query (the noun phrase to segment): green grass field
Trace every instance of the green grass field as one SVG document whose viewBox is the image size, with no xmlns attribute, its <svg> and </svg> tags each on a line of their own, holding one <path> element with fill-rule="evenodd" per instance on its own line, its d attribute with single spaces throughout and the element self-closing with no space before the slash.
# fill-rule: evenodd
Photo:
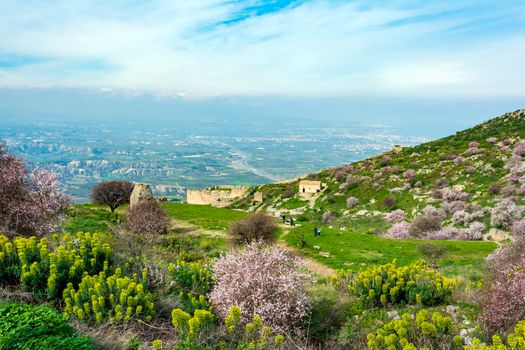
<svg viewBox="0 0 525 350">
<path fill-rule="evenodd" d="M 222 208 L 216 208 L 209 205 L 193 205 L 185 203 L 165 203 L 163 205 L 170 217 L 176 220 L 181 220 L 202 228 L 215 230 L 226 229 L 234 222 L 242 219 L 246 217 L 248 213 L 244 212 Z"/>
<path fill-rule="evenodd" d="M 360 270 L 369 265 L 385 264 L 396 258 L 401 266 L 423 258 L 417 247 L 429 241 L 407 239 L 403 240 L 385 239 L 372 234 L 366 234 L 368 228 L 376 225 L 362 219 L 350 230 L 331 229 L 322 225 L 322 237 L 313 237 L 313 224 L 305 222 L 282 237 L 290 247 L 298 248 L 302 254 L 306 255 L 332 268 Z M 449 275 L 463 275 L 468 278 L 476 278 L 482 274 L 484 258 L 496 248 L 496 244 L 492 242 L 458 241 L 434 241 L 434 243 L 445 248 L 446 254 L 437 261 L 443 272 Z M 192 205 L 184 203 L 164 203 L 165 207 L 170 217 L 192 224 L 199 228 L 210 230 L 226 230 L 230 224 L 247 216 L 246 212 L 202 205 Z M 71 208 L 67 219 L 63 226 L 63 230 L 68 232 L 91 231 L 107 232 L 109 225 L 115 224 L 122 219 L 125 207 L 119 208 L 113 215 L 106 206 L 78 205 Z M 227 248 L 223 238 L 193 237 L 190 241 L 183 239 L 173 243 L 181 251 L 188 245 L 203 245 L 205 250 L 213 250 L 217 253 Z M 308 244 L 307 248 L 299 249 L 300 233 L 304 235 Z M 330 252 L 330 258 L 320 256 L 318 252 Z M 195 242 L 195 239 L 207 241 L 200 243 Z M 319 245 L 319 250 L 312 248 Z M 173 233 L 178 233 L 177 228 Z"/>
<path fill-rule="evenodd" d="M 62 225 L 62 230 L 69 233 L 84 232 L 107 232 L 110 225 L 115 225 L 122 221 L 125 208 L 121 207 L 117 208 L 116 212 L 112 214 L 107 206 L 103 206 L 88 204 L 83 204 L 77 205 L 68 208 L 66 219 Z"/>
<path fill-rule="evenodd" d="M 308 246 L 299 250 L 304 254 L 313 258 L 335 269 L 345 269 L 360 270 L 370 265 L 385 264 L 397 258 L 399 265 L 406 265 L 423 257 L 418 250 L 418 246 L 429 241 L 407 239 L 403 240 L 391 239 L 385 239 L 374 235 L 344 231 L 322 227 L 322 237 L 314 237 L 313 232 L 314 225 L 304 223 L 301 227 L 297 227 L 283 237 L 287 244 L 298 249 L 300 241 L 300 234 L 304 234 Z M 433 243 L 444 247 L 446 251 L 445 255 L 441 258 L 437 262 L 444 272 L 449 275 L 466 274 L 466 276 L 474 278 L 482 272 L 483 260 L 488 255 L 496 248 L 496 244 L 492 242 L 458 241 L 433 241 Z M 318 252 L 330 252 L 330 258 L 320 256 Z M 319 250 L 312 248 L 319 245 Z"/>
</svg>

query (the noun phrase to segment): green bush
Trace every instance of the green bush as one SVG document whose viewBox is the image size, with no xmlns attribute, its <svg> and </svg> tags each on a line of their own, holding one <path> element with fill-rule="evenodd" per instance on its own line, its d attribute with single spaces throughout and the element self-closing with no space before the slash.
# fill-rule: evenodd
<svg viewBox="0 0 525 350">
<path fill-rule="evenodd" d="M 16 303 L 0 303 L 0 350 L 23 350 L 27 349 L 36 350 L 68 350 L 72 349 L 79 350 L 90 350 L 94 348 L 89 338 L 76 334 L 75 330 L 67 324 L 64 316 L 53 309 L 45 306 L 34 306 Z"/>
<path fill-rule="evenodd" d="M 142 319 L 150 322 L 155 312 L 154 309 L 153 296 L 147 289 L 147 269 L 145 269 L 140 280 L 136 273 L 132 278 L 122 276 L 121 268 L 117 268 L 114 275 L 107 277 L 104 271 L 94 276 L 84 275 L 76 291 L 73 285 L 69 283 L 63 294 L 65 302 L 64 314 L 70 317 L 75 317 L 81 320 L 94 321 L 99 324 L 109 317 L 110 323 L 127 322 L 131 319 Z"/>
<path fill-rule="evenodd" d="M 352 279 L 348 287 L 351 293 L 358 297 L 364 306 L 369 307 L 378 306 L 388 304 L 405 304 L 416 303 L 424 305 L 437 305 L 444 302 L 452 293 L 453 289 L 456 285 L 456 280 L 447 278 L 434 269 L 428 268 L 426 264 L 419 262 L 414 263 L 408 266 L 400 267 L 396 266 L 396 260 L 388 264 L 370 268 L 360 273 Z"/>
<path fill-rule="evenodd" d="M 19 285 L 22 290 L 32 292 L 41 297 L 55 299 L 59 298 L 69 282 L 76 286 L 81 280 L 84 273 L 95 274 L 107 268 L 112 257 L 112 253 L 109 244 L 103 243 L 98 234 L 78 233 L 74 235 L 66 234 L 62 236 L 56 235 L 50 240 L 43 238 L 39 240 L 34 237 L 16 237 L 12 241 L 0 234 L 0 283 L 9 283 Z"/>
<path fill-rule="evenodd" d="M 270 328 L 264 324 L 259 316 L 255 315 L 251 321 L 244 325 L 241 321 L 241 309 L 235 306 L 229 309 L 228 317 L 226 317 L 224 324 L 217 324 L 217 319 L 209 310 L 195 310 L 193 316 L 180 309 L 176 309 L 172 310 L 172 323 L 177 333 L 178 338 L 180 342 L 175 348 L 175 350 L 186 350 L 225 349 L 246 350 L 250 349 L 257 350 L 275 350 L 282 349 L 285 338 L 282 334 L 273 334 Z"/>
<path fill-rule="evenodd" d="M 380 327 L 375 331 L 368 334 L 367 338 L 368 342 L 368 346 L 370 350 L 380 350 L 401 349 L 406 350 L 429 349 L 450 349 L 459 350 L 463 348 L 463 339 L 458 335 L 453 323 L 452 318 L 448 316 L 443 316 L 440 312 L 435 312 L 430 316 L 428 311 L 423 308 L 416 316 L 405 313 L 399 320 L 393 320 Z"/>
<path fill-rule="evenodd" d="M 421 243 L 417 248 L 417 249 L 425 259 L 431 262 L 435 261 L 440 258 L 444 256 L 446 254 L 446 250 L 444 246 L 435 244 L 436 243 Z"/>
<path fill-rule="evenodd" d="M 178 294 L 181 303 L 186 311 L 191 313 L 198 309 L 206 309 L 210 308 L 210 304 L 205 296 L 210 293 L 213 287 L 213 275 L 210 262 L 205 260 L 198 260 L 194 262 L 188 262 L 180 260 L 167 266 L 174 283 L 172 287 L 172 293 Z"/>
</svg>

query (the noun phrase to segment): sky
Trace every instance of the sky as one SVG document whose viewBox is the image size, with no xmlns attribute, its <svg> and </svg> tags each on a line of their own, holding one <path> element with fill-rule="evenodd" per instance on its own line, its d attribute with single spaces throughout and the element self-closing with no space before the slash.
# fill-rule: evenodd
<svg viewBox="0 0 525 350">
<path fill-rule="evenodd" d="M 15 94 L 21 102 L 9 110 L 26 108 L 34 90 L 44 90 L 58 98 L 69 93 L 107 95 L 117 100 L 148 96 L 150 105 L 168 99 L 215 107 L 214 103 L 231 107 L 232 114 L 242 112 L 232 106 L 243 105 L 242 114 L 252 106 L 289 118 L 315 110 L 317 118 L 375 119 L 404 123 L 426 116 L 459 123 L 458 117 L 463 114 L 465 123 L 482 120 L 523 106 L 525 92 L 525 1 L 468 0 L 462 1 L 348 1 L 336 0 L 270 1 L 230 0 L 154 1 L 125 0 L 111 1 L 1 0 L 0 8 L 0 119 L 7 109 L 2 102 Z"/>
</svg>

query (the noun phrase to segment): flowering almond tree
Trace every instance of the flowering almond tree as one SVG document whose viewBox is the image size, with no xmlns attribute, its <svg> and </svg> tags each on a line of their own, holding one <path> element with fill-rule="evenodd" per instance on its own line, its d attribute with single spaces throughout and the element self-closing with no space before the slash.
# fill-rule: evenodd
<svg viewBox="0 0 525 350">
<path fill-rule="evenodd" d="M 297 330 L 309 313 L 310 303 L 305 289 L 309 281 L 308 276 L 299 271 L 297 267 L 297 258 L 291 256 L 283 250 L 275 246 L 266 247 L 259 243 L 252 243 L 242 251 L 232 252 L 218 260 L 214 266 L 216 278 L 216 284 L 210 295 L 210 300 L 221 317 L 227 318 L 229 309 L 233 306 L 240 307 L 244 323 L 249 322 L 255 315 L 259 315 L 265 323 L 274 330 L 281 332 Z"/>
<path fill-rule="evenodd" d="M 6 146 L 0 143 L 0 231 L 12 235 L 18 234 L 25 235 L 36 235 L 41 236 L 56 230 L 70 202 L 69 198 L 59 191 L 58 176 L 48 170 L 38 169 L 29 172 L 22 158 L 13 155 L 7 151 Z"/>
</svg>

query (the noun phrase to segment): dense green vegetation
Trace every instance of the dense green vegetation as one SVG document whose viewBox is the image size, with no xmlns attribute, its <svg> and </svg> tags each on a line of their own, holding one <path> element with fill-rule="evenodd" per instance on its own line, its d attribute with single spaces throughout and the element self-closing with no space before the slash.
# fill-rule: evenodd
<svg viewBox="0 0 525 350">
<path fill-rule="evenodd" d="M 107 232 L 111 225 L 115 225 L 122 221 L 123 217 L 122 212 L 122 208 L 117 209 L 116 213 L 112 213 L 106 206 L 101 205 L 84 204 L 72 206 L 68 210 L 68 214 L 66 219 L 62 226 L 62 230 L 72 233 L 81 232 Z"/>
<path fill-rule="evenodd" d="M 68 350 L 72 349 L 81 350 L 89 350 L 94 349 L 90 339 L 86 337 L 78 335 L 72 327 L 67 324 L 65 317 L 60 314 L 53 308 L 46 306 L 34 306 L 17 303 L 10 303 L 0 302 L 0 350 L 47 350 L 51 349 L 60 350 Z"/>
</svg>

